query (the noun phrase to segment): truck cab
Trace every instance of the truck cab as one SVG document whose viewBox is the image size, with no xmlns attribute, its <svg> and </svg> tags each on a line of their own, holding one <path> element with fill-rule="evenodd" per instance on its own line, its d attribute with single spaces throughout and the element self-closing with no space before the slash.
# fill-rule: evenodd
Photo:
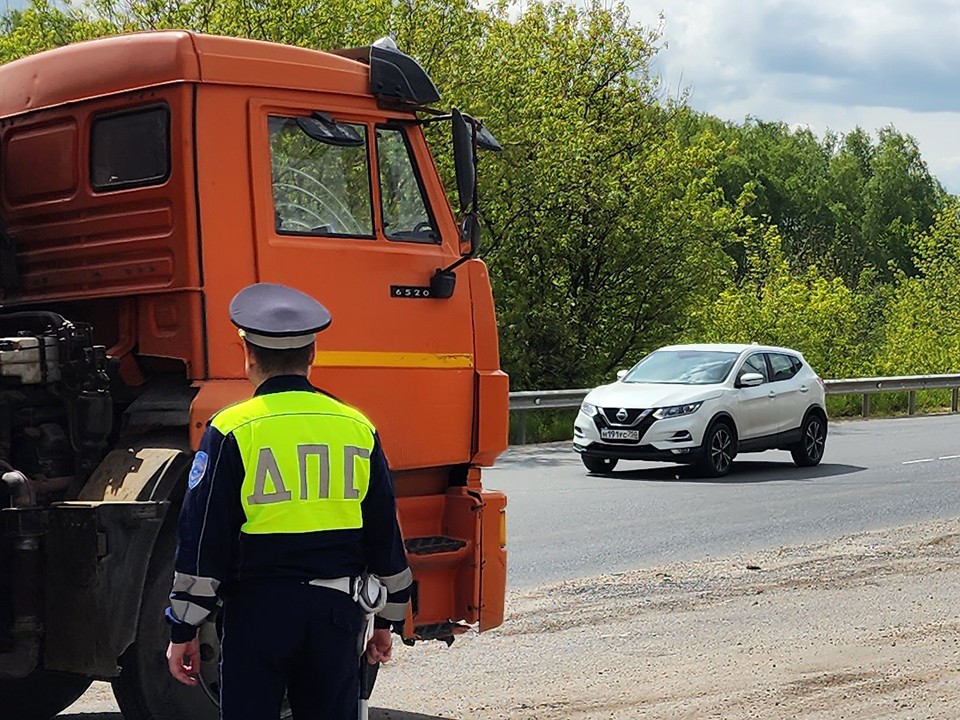
<svg viewBox="0 0 960 720">
<path fill-rule="evenodd" d="M 215 623 L 200 631 L 206 657 L 201 694 L 157 676 L 166 638 L 161 616 L 171 582 L 175 520 L 190 461 L 207 421 L 217 410 L 252 394 L 244 375 L 242 341 L 228 319 L 228 302 L 238 290 L 254 282 L 279 282 L 311 294 L 331 310 L 334 323 L 318 337 L 312 383 L 366 413 L 378 429 L 394 475 L 399 518 L 416 584 L 403 634 L 405 641 L 451 640 L 469 628 L 484 630 L 502 623 L 506 570 L 504 495 L 483 487 L 482 472 L 507 445 L 508 379 L 500 369 L 493 299 L 485 265 L 476 258 L 476 149 L 495 143 L 478 122 L 460 113 L 435 110 L 440 95 L 420 65 L 388 44 L 331 53 L 234 38 L 168 31 L 105 38 L 48 51 L 0 67 L 0 210 L 6 229 L 0 244 L 0 515 L 0 707 L 52 717 L 92 678 L 112 680 L 125 718 L 216 718 L 216 661 L 220 646 Z M 461 217 L 455 216 L 423 133 L 424 123 L 449 121 L 453 129 Z"/>
</svg>

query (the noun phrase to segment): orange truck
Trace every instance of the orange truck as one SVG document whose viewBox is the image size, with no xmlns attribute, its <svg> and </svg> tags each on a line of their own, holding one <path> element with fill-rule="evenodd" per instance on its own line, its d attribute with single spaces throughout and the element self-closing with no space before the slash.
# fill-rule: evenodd
<svg viewBox="0 0 960 720">
<path fill-rule="evenodd" d="M 0 68 L 0 340 L 0 716 L 18 720 L 52 717 L 81 694 L 93 679 L 110 680 L 126 720 L 215 719 L 219 641 L 215 622 L 202 627 L 201 690 L 179 686 L 165 670 L 166 627 L 162 617 L 172 579 L 175 522 L 192 456 L 207 420 L 221 407 L 249 396 L 240 340 L 226 310 L 237 290 L 257 281 L 282 282 L 319 298 L 331 311 L 335 322 L 318 340 L 313 383 L 366 412 L 378 428 L 394 474 L 400 522 L 416 584 L 403 640 L 451 640 L 470 627 L 482 631 L 502 623 L 506 574 L 505 495 L 483 488 L 482 473 L 507 446 L 508 379 L 500 369 L 493 298 L 485 265 L 477 259 L 476 174 L 478 148 L 498 149 L 495 138 L 469 115 L 435 109 L 440 96 L 424 69 L 389 42 L 329 53 L 240 39 L 171 31 L 135 34 L 85 42 L 41 53 Z M 425 124 L 450 124 L 460 212 L 452 210 L 424 135 Z"/>
</svg>

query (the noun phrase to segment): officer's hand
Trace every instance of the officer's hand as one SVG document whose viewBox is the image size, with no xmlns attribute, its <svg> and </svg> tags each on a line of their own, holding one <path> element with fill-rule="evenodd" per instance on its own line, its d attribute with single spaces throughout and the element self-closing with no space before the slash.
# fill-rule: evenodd
<svg viewBox="0 0 960 720">
<path fill-rule="evenodd" d="M 383 663 L 391 661 L 392 655 L 392 638 L 390 629 L 374 629 L 373 634 L 367 644 L 366 653 L 367 662 L 372 665 L 379 662 Z"/>
<path fill-rule="evenodd" d="M 169 670 L 172 676 L 181 683 L 190 686 L 197 686 L 200 664 L 200 647 L 198 637 L 186 643 L 170 643 L 166 654 Z"/>
</svg>

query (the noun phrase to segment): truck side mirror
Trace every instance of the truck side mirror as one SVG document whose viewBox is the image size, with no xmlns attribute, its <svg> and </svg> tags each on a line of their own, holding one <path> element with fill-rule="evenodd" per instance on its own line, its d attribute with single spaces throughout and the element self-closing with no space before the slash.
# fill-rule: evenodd
<svg viewBox="0 0 960 720">
<path fill-rule="evenodd" d="M 469 213 L 464 217 L 460 231 L 460 243 L 461 255 L 473 257 L 476 254 L 479 248 L 481 229 L 480 223 L 475 213 Z"/>
<path fill-rule="evenodd" d="M 452 127 L 454 160 L 460 209 L 462 213 L 467 213 L 468 209 L 472 209 L 476 185 L 476 168 L 474 144 L 474 131 L 473 124 L 466 119 L 455 107 L 452 111 Z"/>
<path fill-rule="evenodd" d="M 475 137 L 477 146 L 479 149 L 497 152 L 502 151 L 502 146 L 493 134 L 480 122 L 468 115 L 463 116 L 474 126 L 476 133 Z"/>
</svg>

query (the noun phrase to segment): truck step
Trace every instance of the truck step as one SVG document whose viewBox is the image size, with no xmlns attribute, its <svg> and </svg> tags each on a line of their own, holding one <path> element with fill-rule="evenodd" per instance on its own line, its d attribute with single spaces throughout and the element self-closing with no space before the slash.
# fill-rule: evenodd
<svg viewBox="0 0 960 720">
<path fill-rule="evenodd" d="M 466 541 L 444 536 L 429 536 L 406 539 L 405 544 L 407 552 L 416 555 L 422 555 L 455 552 L 466 546 Z"/>
</svg>

